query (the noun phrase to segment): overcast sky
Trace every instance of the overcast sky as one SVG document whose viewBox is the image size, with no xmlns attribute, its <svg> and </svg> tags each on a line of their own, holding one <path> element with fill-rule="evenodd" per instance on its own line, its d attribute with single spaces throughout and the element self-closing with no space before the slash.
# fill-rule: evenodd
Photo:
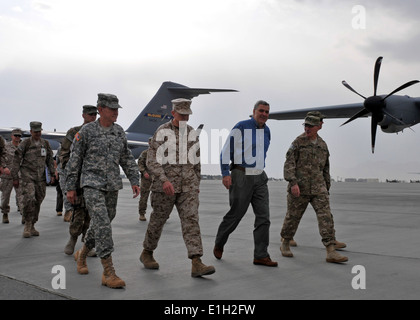
<svg viewBox="0 0 420 320">
<path fill-rule="evenodd" d="M 194 113 L 189 123 L 195 127 L 203 122 L 205 131 L 231 129 L 239 120 L 247 119 L 256 100 L 263 99 L 270 103 L 272 111 L 360 102 L 361 98 L 341 85 L 343 79 L 364 96 L 373 95 L 373 67 L 378 56 L 384 56 L 379 82 L 378 94 L 387 94 L 406 82 L 420 78 L 420 19 L 420 1 L 371 0 L 367 1 L 291 0 L 152 0 L 1 0 L 0 5 L 0 127 L 20 127 L 27 129 L 31 120 L 43 121 L 43 130 L 64 131 L 82 122 L 81 107 L 85 104 L 96 104 L 98 92 L 114 93 L 119 97 L 122 108 L 117 122 L 126 129 L 150 100 L 164 81 L 172 81 L 192 87 L 226 88 L 239 90 L 239 93 L 216 93 L 195 98 L 192 105 Z M 370 152 L 370 119 L 360 119 L 342 127 L 343 119 L 327 120 L 319 133 L 328 144 L 331 155 L 331 174 L 333 178 L 420 179 L 420 164 L 420 125 L 397 135 L 378 131 L 375 155 Z M 282 178 L 285 154 L 292 141 L 303 131 L 302 121 L 269 121 L 272 137 L 266 168 L 270 177 Z M 203 165 L 203 173 L 221 174 L 217 164 Z M 420 84 L 399 93 L 420 97 Z"/>
</svg>

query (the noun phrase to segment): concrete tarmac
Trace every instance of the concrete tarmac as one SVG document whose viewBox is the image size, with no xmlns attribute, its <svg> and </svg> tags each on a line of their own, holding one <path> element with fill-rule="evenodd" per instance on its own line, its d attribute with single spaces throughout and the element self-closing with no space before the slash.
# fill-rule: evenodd
<svg viewBox="0 0 420 320">
<path fill-rule="evenodd" d="M 138 217 L 138 198 L 133 200 L 129 184 L 124 182 L 124 189 L 120 191 L 116 218 L 113 223 L 113 236 L 115 247 L 113 258 L 116 272 L 126 283 L 125 289 L 111 289 L 101 285 L 102 266 L 98 258 L 88 258 L 89 275 L 77 274 L 75 260 L 63 252 L 69 236 L 67 223 L 55 213 L 56 191 L 54 187 L 47 187 L 47 195 L 41 207 L 40 219 L 36 226 L 41 236 L 27 239 L 22 237 L 23 227 L 12 192 L 10 224 L 0 224 L 0 300 L 56 300 L 79 299 L 109 300 L 220 301 L 253 300 L 258 301 L 331 299 L 336 300 L 396 300 L 418 299 L 420 295 L 420 183 L 333 183 L 331 190 L 331 205 L 334 217 L 337 239 L 346 243 L 348 247 L 340 252 L 349 257 L 349 262 L 341 264 L 332 264 L 325 261 L 326 251 L 321 242 L 314 210 L 309 206 L 302 220 L 295 238 L 299 246 L 292 248 L 294 258 L 281 257 L 280 249 L 280 232 L 286 211 L 286 182 L 269 181 L 270 195 L 271 222 L 269 251 L 272 259 L 279 262 L 279 266 L 275 268 L 253 265 L 253 229 L 254 217 L 251 207 L 235 232 L 230 235 L 222 260 L 216 260 L 212 252 L 217 229 L 228 208 L 228 193 L 220 181 L 202 181 L 200 196 L 200 223 L 204 249 L 203 263 L 216 267 L 216 274 L 200 278 L 191 278 L 191 265 L 182 237 L 179 218 L 175 208 L 165 227 L 158 247 L 154 255 L 160 266 L 160 270 L 146 270 L 139 261 L 143 241 L 148 222 L 139 222 Z M 59 266 L 59 271 L 53 270 L 54 266 Z M 76 249 L 82 246 L 79 240 Z M 148 218 L 151 210 L 149 203 Z"/>
</svg>

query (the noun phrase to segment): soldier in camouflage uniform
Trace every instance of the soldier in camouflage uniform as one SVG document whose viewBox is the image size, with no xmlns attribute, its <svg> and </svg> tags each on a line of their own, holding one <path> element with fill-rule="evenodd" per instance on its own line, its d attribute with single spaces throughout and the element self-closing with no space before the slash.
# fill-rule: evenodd
<svg viewBox="0 0 420 320">
<path fill-rule="evenodd" d="M 5 142 L 4 138 L 1 135 L 0 138 L 0 174 L 3 174 L 10 175 L 10 172 L 11 173 L 9 168 L 7 168 L 5 163 L 6 161 Z"/>
<path fill-rule="evenodd" d="M 75 204 L 73 205 L 68 202 L 66 198 L 65 199 L 67 203 L 66 211 L 71 213 L 69 220 L 70 224 L 69 228 L 70 238 L 65 247 L 64 252 L 69 255 L 72 255 L 74 251 L 75 245 L 79 236 L 82 235 L 82 241 L 89 227 L 90 222 L 90 218 L 86 208 L 85 202 L 83 196 L 83 190 L 79 187 L 77 190 L 77 199 Z M 59 164 L 61 175 L 60 181 L 64 188 L 66 182 L 65 169 L 70 156 L 70 150 L 75 136 L 85 124 L 95 121 L 97 116 L 97 107 L 90 105 L 84 105 L 82 115 L 84 122 L 81 126 L 77 126 L 72 128 L 67 131 L 66 136 L 63 140 L 59 153 Z M 93 247 L 88 256 L 92 256 L 96 255 Z M 63 193 L 67 192 L 63 188 Z"/>
<path fill-rule="evenodd" d="M 12 173 L 14 184 L 22 189 L 23 204 L 22 213 L 25 224 L 23 235 L 24 239 L 33 236 L 39 236 L 39 232 L 35 229 L 34 225 L 38 221 L 41 204 L 45 197 L 46 193 L 46 166 L 48 169 L 51 183 L 54 184 L 55 180 L 55 171 L 52 150 L 48 141 L 41 138 L 42 126 L 42 122 L 30 122 L 31 133 L 31 137 L 24 140 L 16 150 L 12 168 Z M 21 184 L 19 181 L 19 171 L 21 175 Z"/>
<path fill-rule="evenodd" d="M 118 117 L 119 101 L 115 95 L 99 93 L 97 105 L 100 116 L 98 120 L 84 125 L 75 136 L 69 161 L 66 166 L 66 187 L 68 200 L 74 205 L 77 200 L 77 191 L 79 187 L 83 188 L 83 194 L 88 212 L 91 218 L 90 226 L 87 232 L 84 245 L 74 254 L 77 262 L 77 271 L 81 274 L 88 274 L 86 259 L 88 252 L 95 247 L 104 269 L 102 280 L 102 284 L 111 288 L 125 287 L 125 282 L 115 274 L 111 255 L 114 250 L 111 223 L 116 215 L 117 200 L 119 190 L 123 188 L 122 180 L 120 176 L 120 165 L 131 183 L 134 197 L 138 196 L 140 192 L 139 183 L 139 174 L 136 162 L 128 146 L 126 135 L 122 127 L 115 123 Z"/>
<path fill-rule="evenodd" d="M 317 216 L 319 231 L 324 245 L 327 249 L 327 256 L 326 261 L 336 263 L 348 261 L 348 258 L 341 255 L 335 251 L 335 235 L 334 226 L 329 203 L 329 191 L 331 184 L 329 169 L 329 151 L 325 142 L 317 133 L 321 127 L 321 121 L 319 117 L 310 115 L 305 118 L 305 132 L 294 140 L 287 153 L 284 168 L 284 179 L 289 182 L 287 200 L 287 212 L 281 233 L 283 240 L 280 249 L 284 257 L 292 257 L 293 255 L 290 249 L 290 240 L 292 240 L 295 234 L 300 221 L 309 203 L 313 206 Z"/>
<path fill-rule="evenodd" d="M 152 181 L 152 177 L 148 170 L 146 165 L 148 149 L 145 149 L 140 155 L 138 161 L 138 165 L 141 176 L 141 190 L 139 202 L 139 216 L 140 214 L 139 221 L 146 221 L 146 217 L 145 217 L 149 195 Z M 149 144 L 151 140 L 149 137 Z"/>
<path fill-rule="evenodd" d="M 214 267 L 205 265 L 200 261 L 203 253 L 198 211 L 199 203 L 199 186 L 201 178 L 201 170 L 199 146 L 197 133 L 187 122 L 192 112 L 190 108 L 191 100 L 185 99 L 172 100 L 173 108 L 172 112 L 173 120 L 162 125 L 157 129 L 152 139 L 147 156 L 147 167 L 153 176 L 151 202 L 153 210 L 143 244 L 144 249 L 139 259 L 147 269 L 159 269 L 159 264 L 154 260 L 153 252 L 157 247 L 163 228 L 175 205 L 178 211 L 181 222 L 183 237 L 188 252 L 188 256 L 192 261 L 192 277 L 198 277 L 216 272 Z"/>
<path fill-rule="evenodd" d="M 316 111 L 312 111 L 307 113 L 307 116 L 314 116 L 320 118 L 320 129 L 322 129 L 323 121 L 323 120 L 326 116 L 321 113 L 322 112 Z M 341 249 L 346 248 L 347 245 L 344 243 L 337 240 L 335 240 L 335 248 L 337 249 Z M 296 247 L 297 246 L 297 242 L 293 239 L 292 238 L 289 242 L 290 246 Z M 331 214 L 333 224 L 334 226 L 334 221 L 332 213 Z M 284 239 L 282 237 L 281 241 L 283 242 Z"/>
<path fill-rule="evenodd" d="M 3 223 L 9 223 L 8 215 L 10 211 L 10 198 L 13 187 L 15 189 L 16 197 L 16 203 L 19 211 L 23 207 L 22 202 L 22 197 L 21 188 L 14 186 L 12 176 L 9 174 L 1 174 L 1 186 L 0 188 L 2 192 L 1 199 L 1 211 L 3 214 Z M 3 165 L 8 168 L 11 168 L 12 166 L 15 153 L 21 141 L 22 131 L 19 129 L 14 129 L 11 133 L 11 141 L 6 143 L 4 148 L 5 152 L 4 163 Z"/>
</svg>

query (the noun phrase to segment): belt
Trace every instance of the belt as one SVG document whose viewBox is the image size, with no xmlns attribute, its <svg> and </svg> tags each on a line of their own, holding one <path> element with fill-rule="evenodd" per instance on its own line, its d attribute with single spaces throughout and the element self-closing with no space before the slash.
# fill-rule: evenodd
<svg viewBox="0 0 420 320">
<path fill-rule="evenodd" d="M 241 171 L 245 172 L 246 175 L 259 175 L 263 173 L 264 171 L 264 170 L 252 168 L 246 168 L 239 165 L 234 164 L 233 166 L 232 164 L 232 170 L 237 169 Z"/>
</svg>

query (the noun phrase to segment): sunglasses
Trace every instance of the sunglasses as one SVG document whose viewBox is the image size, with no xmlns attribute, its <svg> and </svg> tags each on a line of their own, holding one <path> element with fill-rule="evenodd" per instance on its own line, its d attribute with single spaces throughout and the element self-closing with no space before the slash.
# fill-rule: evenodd
<svg viewBox="0 0 420 320">
<path fill-rule="evenodd" d="M 14 134 L 15 137 L 22 137 L 22 136 L 18 134 Z"/>
</svg>

